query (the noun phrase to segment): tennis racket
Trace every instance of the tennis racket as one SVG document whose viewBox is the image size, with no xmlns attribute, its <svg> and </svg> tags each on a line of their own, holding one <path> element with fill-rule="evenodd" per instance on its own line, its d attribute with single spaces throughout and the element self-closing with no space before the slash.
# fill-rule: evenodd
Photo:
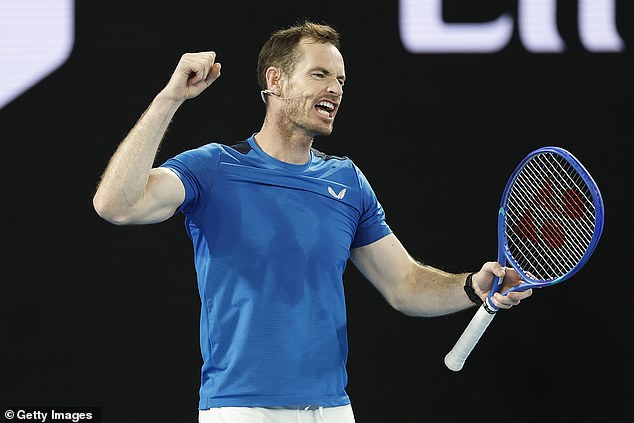
<svg viewBox="0 0 634 423">
<path fill-rule="evenodd" d="M 559 283 L 571 277 L 584 266 L 592 254 L 602 234 L 604 218 L 603 200 L 596 184 L 584 167 L 570 152 L 558 147 L 544 147 L 530 153 L 514 171 L 507 183 L 502 196 L 498 217 L 498 262 L 503 266 L 510 265 L 522 276 L 523 282 L 505 291 L 504 295 L 514 291 L 520 292 L 532 288 L 541 288 Z M 444 361 L 447 367 L 455 372 L 461 370 L 467 358 L 493 319 L 498 309 L 490 299 L 501 285 L 500 278 L 495 277 L 489 295 L 477 312 L 453 348 L 445 357 Z"/>
</svg>

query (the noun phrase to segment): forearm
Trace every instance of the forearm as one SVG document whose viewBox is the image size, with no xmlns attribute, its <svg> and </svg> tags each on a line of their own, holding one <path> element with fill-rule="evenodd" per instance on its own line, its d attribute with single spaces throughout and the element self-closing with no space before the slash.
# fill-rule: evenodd
<svg viewBox="0 0 634 423">
<path fill-rule="evenodd" d="M 412 316 L 430 317 L 444 315 L 466 309 L 474 305 L 469 299 L 464 290 L 465 281 L 468 274 L 451 274 L 432 267 L 418 263 L 413 263 L 412 268 L 405 279 L 399 284 L 393 306 L 405 314 Z"/>
<path fill-rule="evenodd" d="M 442 315 L 459 311 L 467 308 L 473 305 L 464 291 L 464 285 L 467 274 L 452 274 L 418 262 L 410 256 L 394 234 L 390 234 L 369 245 L 352 250 L 351 259 L 355 265 L 386 299 L 392 307 L 408 315 L 429 317 Z"/>
<path fill-rule="evenodd" d="M 145 191 L 157 151 L 171 121 L 181 102 L 173 101 L 159 93 L 151 104 L 116 150 L 105 171 L 100 182 L 93 201 L 95 208 L 99 214 L 111 221 L 118 221 L 142 198 Z"/>
<path fill-rule="evenodd" d="M 408 315 L 430 317 L 453 313 L 474 306 L 464 288 L 468 273 L 453 274 L 419 263 L 410 256 L 394 234 L 390 234 L 371 244 L 353 249 L 350 258 L 355 265 L 361 272 L 381 293 L 392 307 Z M 519 283 L 521 279 L 515 270 L 508 272 L 498 262 L 487 262 L 473 275 L 472 286 L 474 294 L 484 301 L 490 289 L 494 277 L 503 278 L 502 293 Z M 507 309 L 514 305 L 531 294 L 531 290 L 523 292 L 512 292 L 507 295 L 502 295 L 497 292 L 490 298 L 496 307 Z"/>
</svg>

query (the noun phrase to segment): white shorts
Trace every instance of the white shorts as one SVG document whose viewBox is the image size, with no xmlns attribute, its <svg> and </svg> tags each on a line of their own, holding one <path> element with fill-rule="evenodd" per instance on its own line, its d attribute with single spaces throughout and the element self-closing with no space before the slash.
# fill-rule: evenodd
<svg viewBox="0 0 634 423">
<path fill-rule="evenodd" d="M 335 407 L 278 407 L 272 408 L 250 407 L 227 407 L 213 408 L 205 410 L 199 410 L 199 423 L 354 423 L 355 421 L 352 409 L 350 405 Z"/>
</svg>

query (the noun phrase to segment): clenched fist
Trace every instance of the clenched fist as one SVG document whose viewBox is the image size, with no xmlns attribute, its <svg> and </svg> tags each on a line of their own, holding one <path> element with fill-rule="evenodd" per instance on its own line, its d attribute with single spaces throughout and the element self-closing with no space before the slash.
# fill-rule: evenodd
<svg viewBox="0 0 634 423">
<path fill-rule="evenodd" d="M 212 51 L 207 52 L 191 53 L 187 53 L 182 56 L 173 74 L 165 88 L 163 90 L 163 94 L 172 100 L 177 102 L 181 102 L 196 97 L 220 76 L 221 63 L 216 62 L 216 53 Z"/>
</svg>

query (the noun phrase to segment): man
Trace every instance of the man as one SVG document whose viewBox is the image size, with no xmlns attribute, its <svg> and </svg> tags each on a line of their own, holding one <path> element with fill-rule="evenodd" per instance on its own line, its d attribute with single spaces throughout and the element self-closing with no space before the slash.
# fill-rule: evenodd
<svg viewBox="0 0 634 423">
<path fill-rule="evenodd" d="M 347 158 L 332 157 L 311 149 L 314 137 L 330 135 L 341 102 L 346 75 L 337 32 L 330 26 L 306 22 L 273 33 L 259 54 L 258 76 L 267 110 L 260 132 L 232 146 L 213 143 L 180 154 L 156 169 L 152 167 L 157 149 L 174 114 L 184 101 L 198 96 L 220 76 L 221 67 L 213 51 L 183 55 L 174 74 L 115 152 L 103 176 L 93 201 L 98 214 L 114 224 L 140 224 L 164 221 L 180 210 L 185 214 L 187 231 L 192 239 L 202 308 L 201 321 L 202 381 L 200 391 L 200 422 L 303 421 L 354 422 L 354 418 L 345 389 L 347 348 L 345 305 L 342 277 L 348 258 L 381 293 L 392 307 L 412 316 L 436 316 L 463 310 L 474 304 L 465 291 L 466 274 L 450 274 L 416 262 L 407 252 L 385 222 L 383 210 L 363 173 Z M 519 283 L 518 274 L 490 261 L 468 279 L 471 296 L 477 302 L 486 297 L 494 276 L 505 276 L 504 285 Z M 493 296 L 494 305 L 507 309 L 530 295 L 530 291 Z"/>
</svg>

